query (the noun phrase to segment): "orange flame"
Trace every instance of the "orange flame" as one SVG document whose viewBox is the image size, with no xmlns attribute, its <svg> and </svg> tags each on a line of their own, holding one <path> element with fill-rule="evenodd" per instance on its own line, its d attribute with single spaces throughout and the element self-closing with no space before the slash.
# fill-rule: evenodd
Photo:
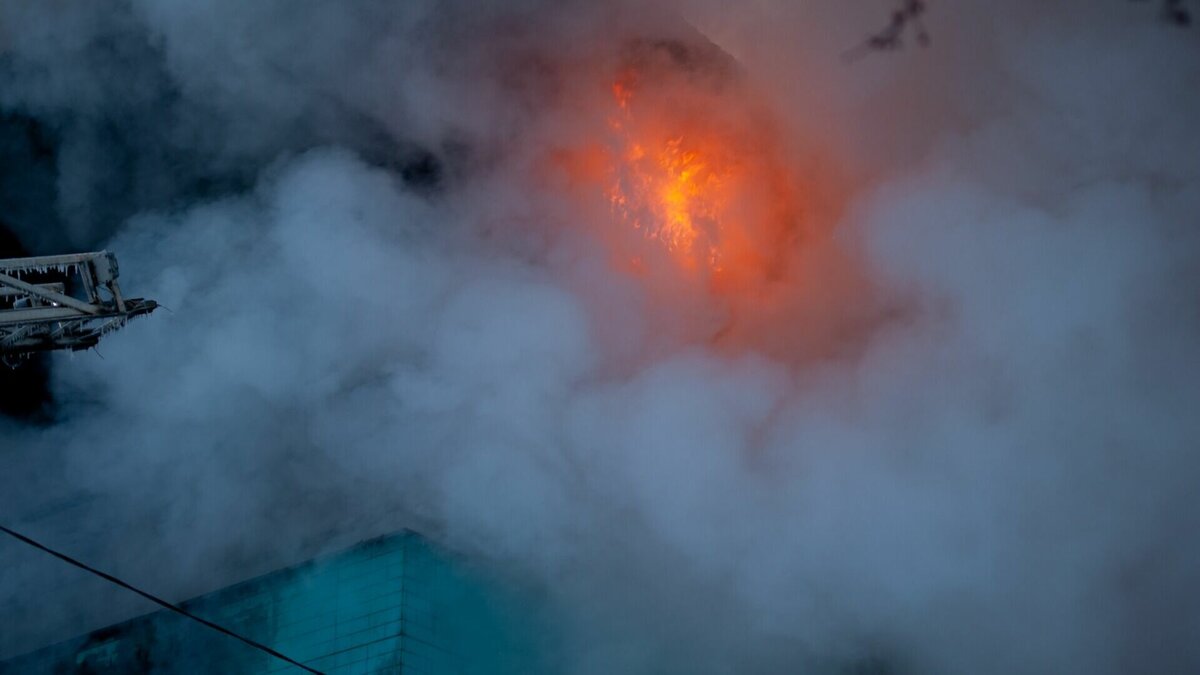
<svg viewBox="0 0 1200 675">
<path fill-rule="evenodd" d="M 613 155 L 605 194 L 618 221 L 641 232 L 644 237 L 663 246 L 684 269 L 717 280 L 731 275 L 744 276 L 767 267 L 776 241 L 763 242 L 786 232 L 792 207 L 776 188 L 782 183 L 777 170 L 762 159 L 746 133 L 739 147 L 728 130 L 724 131 L 693 114 L 675 119 L 655 119 L 654 110 L 646 118 L 635 114 L 636 72 L 624 71 L 611 86 L 617 110 L 608 121 Z"/>
<path fill-rule="evenodd" d="M 878 303 L 857 259 L 833 233 L 843 214 L 850 184 L 837 159 L 837 134 L 818 121 L 782 120 L 772 112 L 775 98 L 737 70 L 706 56 L 703 47 L 653 41 L 626 49 L 615 72 L 605 69 L 601 79 L 585 77 L 572 80 L 574 96 L 566 97 L 573 124 L 565 126 L 537 173 L 555 193 L 568 197 L 563 206 L 582 216 L 567 241 L 607 255 L 607 263 L 637 279 L 655 315 L 665 316 L 654 328 L 736 350 L 750 348 L 789 363 L 844 355 L 862 347 L 877 316 Z M 596 295 L 597 313 L 609 313 L 613 297 L 594 283 L 590 265 L 578 277 Z"/>
</svg>

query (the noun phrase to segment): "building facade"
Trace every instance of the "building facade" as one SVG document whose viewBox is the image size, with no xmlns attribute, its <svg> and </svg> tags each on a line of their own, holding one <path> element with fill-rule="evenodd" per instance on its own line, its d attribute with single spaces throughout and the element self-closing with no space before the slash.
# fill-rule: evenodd
<svg viewBox="0 0 1200 675">
<path fill-rule="evenodd" d="M 332 675 L 368 674 L 531 673 L 544 671 L 537 643 L 543 636 L 526 609 L 414 533 L 403 533 L 364 542 L 347 550 L 228 587 L 182 604 L 190 612 L 270 647 L 314 669 Z M 0 675 L 183 673 L 302 673 L 302 669 L 172 612 L 161 610 L 0 663 Z"/>
</svg>

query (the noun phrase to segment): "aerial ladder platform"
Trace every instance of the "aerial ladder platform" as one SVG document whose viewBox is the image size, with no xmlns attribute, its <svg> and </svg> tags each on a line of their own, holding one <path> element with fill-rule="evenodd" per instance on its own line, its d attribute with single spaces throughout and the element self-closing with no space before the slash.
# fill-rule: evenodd
<svg viewBox="0 0 1200 675">
<path fill-rule="evenodd" d="M 0 259 L 0 360 L 12 367 L 33 353 L 56 350 L 80 351 L 95 347 L 103 336 L 124 326 L 130 319 L 153 312 L 158 306 L 154 300 L 123 297 L 117 282 L 118 266 L 115 256 L 107 251 L 88 253 L 8 259 Z"/>
</svg>

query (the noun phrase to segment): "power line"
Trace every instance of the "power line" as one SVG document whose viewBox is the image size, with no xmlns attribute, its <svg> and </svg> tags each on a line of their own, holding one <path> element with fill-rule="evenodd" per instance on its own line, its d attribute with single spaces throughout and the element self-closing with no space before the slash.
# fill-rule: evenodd
<svg viewBox="0 0 1200 675">
<path fill-rule="evenodd" d="M 90 566 L 65 554 L 50 548 L 26 536 L 0 525 L 0 531 L 22 542 L 40 550 L 69 564 L 84 570 L 138 595 L 165 608 L 242 642 L 252 647 L 315 675 L 324 675 L 324 673 L 295 660 L 263 644 L 241 635 L 231 630 L 191 613 L 183 608 L 140 589 L 118 578 Z"/>
</svg>

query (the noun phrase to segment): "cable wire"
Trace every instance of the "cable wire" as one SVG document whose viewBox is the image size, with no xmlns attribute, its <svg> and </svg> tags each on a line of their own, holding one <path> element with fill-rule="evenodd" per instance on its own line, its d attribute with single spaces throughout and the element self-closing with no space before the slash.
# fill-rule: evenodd
<svg viewBox="0 0 1200 675">
<path fill-rule="evenodd" d="M 263 644 L 246 637 L 215 623 L 200 617 L 176 605 L 140 589 L 118 578 L 99 570 L 4 526 L 0 524 L 0 531 L 22 542 L 138 595 L 154 603 L 235 639 L 315 675 L 325 675 L 322 672 L 297 661 Z"/>
</svg>

